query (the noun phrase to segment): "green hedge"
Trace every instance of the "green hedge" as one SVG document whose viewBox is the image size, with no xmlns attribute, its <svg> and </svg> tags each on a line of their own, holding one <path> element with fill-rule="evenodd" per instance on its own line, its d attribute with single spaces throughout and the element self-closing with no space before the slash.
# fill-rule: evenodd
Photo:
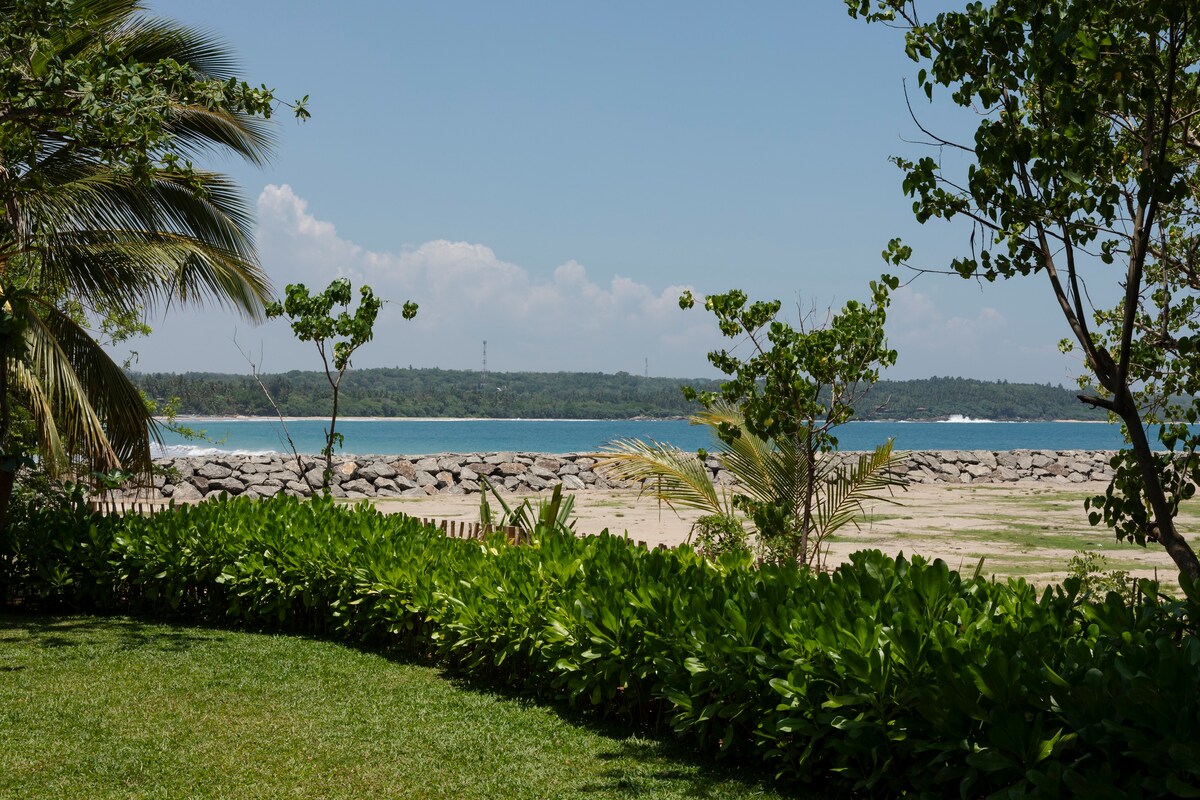
<svg viewBox="0 0 1200 800">
<path fill-rule="evenodd" d="M 998 582 L 960 576 L 945 565 L 862 552 L 831 574 L 816 574 L 731 560 L 709 564 L 689 550 L 647 551 L 608 534 L 584 539 L 544 536 L 534 547 L 452 540 L 409 519 L 315 501 L 277 500 L 211 502 L 149 517 L 101 518 L 44 507 L 10 530 L 1 589 L 26 603 L 53 602 L 84 610 L 125 612 L 321 634 L 428 655 L 473 673 L 638 723 L 664 723 L 702 748 L 760 762 L 784 780 L 880 795 L 1136 798 L 1200 792 L 1200 642 L 1194 632 L 1195 604 L 1149 596 L 1132 608 L 1114 594 L 1098 604 L 1079 597 L 1077 582 L 1041 591 L 1021 580 Z"/>
</svg>

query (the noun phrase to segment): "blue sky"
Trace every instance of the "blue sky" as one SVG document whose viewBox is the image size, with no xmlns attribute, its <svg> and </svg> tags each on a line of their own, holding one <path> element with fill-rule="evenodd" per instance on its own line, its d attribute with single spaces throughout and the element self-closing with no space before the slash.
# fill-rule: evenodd
<svg viewBox="0 0 1200 800">
<path fill-rule="evenodd" d="M 755 298 L 779 298 L 788 309 L 825 309 L 865 295 L 867 282 L 886 269 L 879 255 L 889 238 L 901 235 L 917 249 L 917 260 L 938 268 L 967 247 L 965 233 L 946 225 L 916 225 L 889 154 L 923 155 L 905 108 L 902 79 L 915 75 L 898 32 L 850 20 L 841 1 L 740 4 L 299 2 L 149 0 L 151 12 L 214 31 L 238 52 L 247 81 L 273 86 L 284 99 L 310 94 L 313 119 L 301 126 L 280 114 L 278 155 L 266 170 L 218 160 L 257 205 L 261 257 L 280 294 L 289 281 L 321 288 L 336 276 L 369 283 L 390 300 L 373 341 L 361 350 L 354 365 L 478 368 L 485 338 L 491 370 L 629 371 L 681 377 L 714 375 L 703 354 L 723 342 L 702 310 L 680 311 L 674 301 L 682 287 L 703 294 L 739 287 Z M 1079 370 L 1054 345 L 1067 331 L 1037 278 L 986 288 L 954 278 L 924 275 L 896 295 L 887 331 L 901 358 L 889 377 L 959 376 L 1065 383 Z M 134 345 L 142 371 L 248 371 L 235 341 L 268 371 L 318 368 L 316 351 L 293 341 L 283 321 L 256 327 L 213 308 L 153 320 L 155 335 Z M 967 130 L 946 104 L 931 106 L 916 104 L 924 122 L 952 134 Z M 422 305 L 417 320 L 402 322 L 398 307 L 409 298 Z"/>
</svg>

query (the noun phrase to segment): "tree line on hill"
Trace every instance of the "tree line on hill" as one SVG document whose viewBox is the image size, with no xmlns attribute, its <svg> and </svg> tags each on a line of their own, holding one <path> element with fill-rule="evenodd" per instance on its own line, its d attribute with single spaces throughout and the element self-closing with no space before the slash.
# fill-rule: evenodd
<svg viewBox="0 0 1200 800">
<path fill-rule="evenodd" d="M 700 391 L 717 390 L 719 381 L 706 379 L 686 380 L 616 373 L 524 372 L 496 373 L 434 369 L 374 368 L 348 372 L 341 393 L 341 413 L 346 416 L 383 417 L 573 418 L 611 419 L 685 417 L 700 407 L 684 398 L 680 386 L 691 385 Z M 937 377 L 921 380 L 881 381 L 856 405 L 856 419 L 942 420 L 952 415 L 998 420 L 1105 420 L 1104 413 L 1080 403 L 1074 391 L 1058 386 Z M 134 373 L 130 376 L 147 397 L 161 404 L 177 397 L 180 415 L 275 415 L 273 405 L 251 375 L 192 373 Z M 329 385 L 323 372 L 293 371 L 260 376 L 281 413 L 290 416 L 326 416 L 329 412 Z"/>
</svg>

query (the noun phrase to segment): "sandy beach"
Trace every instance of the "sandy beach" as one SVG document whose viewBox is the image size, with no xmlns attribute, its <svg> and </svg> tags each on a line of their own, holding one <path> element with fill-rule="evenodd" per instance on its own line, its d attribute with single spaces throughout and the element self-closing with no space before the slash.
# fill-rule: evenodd
<svg viewBox="0 0 1200 800">
<path fill-rule="evenodd" d="M 1079 550 L 1095 551 L 1107 557 L 1110 568 L 1127 570 L 1140 577 L 1157 577 L 1165 584 L 1174 584 L 1176 569 L 1162 547 L 1118 543 L 1108 528 L 1089 526 L 1083 506 L 1084 498 L 1104 492 L 1104 483 L 1065 485 L 1024 483 L 1020 484 L 916 485 L 895 494 L 893 503 L 873 503 L 858 527 L 842 528 L 831 544 L 829 564 L 837 563 L 856 550 L 875 547 L 891 554 L 902 553 L 943 559 L 953 568 L 972 572 L 983 557 L 985 575 L 1022 576 L 1039 583 L 1061 579 L 1072 556 Z M 685 542 L 698 512 L 686 510 L 677 512 L 631 490 L 573 492 L 577 533 L 590 535 L 607 529 L 652 546 Z M 430 519 L 472 522 L 479 520 L 479 495 L 438 496 L 375 501 L 379 510 Z M 1183 530 L 1194 530 L 1200 518 L 1186 511 L 1181 519 Z M 527 497 L 536 505 L 538 495 L 512 495 L 505 498 L 511 505 Z"/>
</svg>

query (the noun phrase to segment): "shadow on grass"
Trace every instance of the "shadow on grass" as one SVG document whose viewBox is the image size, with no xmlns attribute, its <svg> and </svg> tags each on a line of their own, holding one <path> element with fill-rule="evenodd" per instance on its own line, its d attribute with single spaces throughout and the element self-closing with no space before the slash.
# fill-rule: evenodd
<svg viewBox="0 0 1200 800">
<path fill-rule="evenodd" d="M 564 701 L 554 701 L 447 664 L 425 653 L 350 643 L 334 638 L 295 633 L 297 638 L 328 642 L 385 657 L 394 663 L 435 669 L 458 690 L 504 699 L 522 706 L 547 708 L 568 724 L 609 739 L 610 746 L 596 756 L 611 765 L 578 787 L 579 792 L 605 797 L 643 797 L 657 794 L 661 786 L 682 786 L 686 797 L 718 799 L 727 796 L 732 788 L 759 790 L 772 796 L 811 800 L 832 795 L 782 785 L 771 780 L 760 764 L 731 759 L 716 764 L 713 753 L 701 752 L 687 742 L 672 737 L 667 721 L 640 722 L 601 716 L 593 710 L 577 708 Z M 220 640 L 223 634 L 234 629 L 125 617 L 50 616 L 33 612 L 0 609 L 0 641 L 22 639 L 44 649 L 81 648 L 95 641 L 116 641 L 119 647 L 183 653 L 203 643 Z"/>
<path fill-rule="evenodd" d="M 500 698 L 523 706 L 549 709 L 565 722 L 611 740 L 611 750 L 597 754 L 599 759 L 611 762 L 615 765 L 601 773 L 605 781 L 580 785 L 580 791 L 606 797 L 636 797 L 655 794 L 657 784 L 686 784 L 686 796 L 714 800 L 728 796 L 733 785 L 796 800 L 827 800 L 842 796 L 830 791 L 817 792 L 809 788 L 774 781 L 760 762 L 731 757 L 716 762 L 717 754 L 699 750 L 694 744 L 672 736 L 669 723 L 664 719 L 643 722 L 602 716 L 593 709 L 573 706 L 568 702 L 539 697 L 533 692 L 441 663 L 432 665 L 440 670 L 442 676 L 460 690 Z M 631 766 L 622 767 L 621 762 L 633 762 Z"/>
<path fill-rule="evenodd" d="M 203 629 L 174 626 L 157 622 L 145 622 L 125 617 L 50 616 L 3 609 L 0 613 L 0 641 L 18 634 L 31 640 L 36 646 L 47 649 L 73 648 L 88 644 L 99 638 L 111 639 L 115 635 L 120 647 L 150 649 L 162 652 L 186 652 L 199 643 L 218 639 L 218 633 L 204 634 Z M 154 625 L 156 630 L 148 631 L 147 625 Z"/>
<path fill-rule="evenodd" d="M 600 754 L 600 758 L 615 761 L 634 761 L 659 767 L 644 771 L 615 768 L 601 772 L 604 781 L 580 785 L 580 791 L 604 797 L 620 796 L 635 797 L 655 794 L 659 784 L 684 786 L 685 796 L 705 800 L 717 800 L 728 796 L 732 786 L 797 800 L 826 800 L 843 796 L 829 791 L 817 792 L 809 788 L 782 785 L 761 776 L 762 766 L 735 762 L 716 764 L 674 740 L 660 739 L 653 743 L 626 740 L 614 742 L 614 752 Z M 672 768 L 671 763 L 693 766 L 694 770 Z"/>
</svg>

